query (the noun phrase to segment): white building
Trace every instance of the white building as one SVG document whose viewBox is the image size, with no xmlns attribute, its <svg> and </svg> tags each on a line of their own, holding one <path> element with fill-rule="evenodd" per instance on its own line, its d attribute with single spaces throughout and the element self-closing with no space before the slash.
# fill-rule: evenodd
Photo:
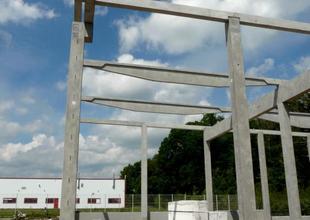
<svg viewBox="0 0 310 220">
<path fill-rule="evenodd" d="M 56 208 L 60 208 L 61 192 L 61 186 L 62 178 L 0 178 L 0 209 L 31 208 L 36 209 L 49 208 L 47 209 Z M 125 180 L 121 179 L 96 179 L 80 178 L 78 182 L 76 205 L 77 209 L 82 208 L 123 208 L 125 205 Z"/>
</svg>

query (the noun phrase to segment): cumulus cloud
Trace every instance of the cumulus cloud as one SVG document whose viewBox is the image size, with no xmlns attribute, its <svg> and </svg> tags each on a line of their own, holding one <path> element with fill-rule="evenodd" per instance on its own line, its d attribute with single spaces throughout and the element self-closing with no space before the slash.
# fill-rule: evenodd
<svg viewBox="0 0 310 220">
<path fill-rule="evenodd" d="M 66 82 L 62 81 L 58 81 L 55 85 L 55 86 L 57 90 L 62 92 L 63 91 L 66 89 Z"/>
<path fill-rule="evenodd" d="M 146 18 L 136 17 L 131 17 L 128 19 L 118 21 L 120 47 L 122 52 L 126 52 L 134 50 L 141 42 L 146 48 L 150 49 L 163 50 L 168 53 L 173 54 L 179 54 L 194 51 L 205 45 L 214 45 L 223 43 L 218 36 L 223 35 L 224 25 L 210 22 L 158 14 L 152 14 Z M 177 4 L 181 4 L 205 8 L 246 13 L 268 17 L 285 18 L 293 18 L 299 13 L 310 7 L 309 1 L 305 0 L 298 1 L 297 4 L 288 0 L 266 0 L 258 1 L 240 0 L 236 1 L 224 0 L 213 0 L 209 1 L 201 0 L 172 0 L 171 2 Z M 276 34 L 272 31 L 263 32 L 252 28 L 250 32 L 248 28 L 244 28 L 244 47 L 247 49 L 255 49 L 265 41 Z"/>
<path fill-rule="evenodd" d="M 297 72 L 302 72 L 310 69 L 310 56 L 304 56 L 300 58 L 298 62 L 294 64 L 294 67 Z"/>
<path fill-rule="evenodd" d="M 265 74 L 269 71 L 275 68 L 275 63 L 273 59 L 272 58 L 268 58 L 266 59 L 265 59 L 263 64 L 249 68 L 246 72 L 247 75 L 250 76 L 263 76 Z"/>
<path fill-rule="evenodd" d="M 5 24 L 9 22 L 18 23 L 25 23 L 44 18 L 47 19 L 51 19 L 55 17 L 56 17 L 56 15 L 53 9 L 49 9 L 41 4 L 37 3 L 32 4 L 28 3 L 23 0 L 4 0 L 0 1 L 0 24 Z"/>
</svg>

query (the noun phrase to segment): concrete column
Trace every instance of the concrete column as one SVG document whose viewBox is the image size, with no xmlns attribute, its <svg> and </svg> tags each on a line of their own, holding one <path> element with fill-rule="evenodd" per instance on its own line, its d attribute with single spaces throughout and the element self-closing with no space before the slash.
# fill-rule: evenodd
<svg viewBox="0 0 310 220">
<path fill-rule="evenodd" d="M 257 136 L 258 145 L 259 161 L 260 170 L 261 180 L 262 195 L 263 199 L 264 219 L 267 220 L 271 220 L 271 216 L 270 199 L 269 194 L 268 177 L 266 161 L 265 146 L 264 140 L 264 136 L 263 132 L 259 132 Z"/>
<path fill-rule="evenodd" d="M 72 28 L 71 45 L 68 77 L 67 90 L 67 103 L 64 144 L 64 160 L 63 171 L 62 188 L 61 201 L 60 220 L 75 220 L 76 196 L 77 180 L 78 160 L 79 142 L 80 120 L 80 106 L 81 94 L 82 78 L 83 66 L 84 44 L 84 34 L 85 36 L 84 24 L 80 22 L 73 22 Z"/>
<path fill-rule="evenodd" d="M 206 140 L 206 134 L 207 130 L 205 129 L 203 134 L 204 140 L 204 154 L 205 172 L 205 177 L 206 191 L 206 195 L 208 203 L 208 209 L 209 211 L 213 211 L 214 210 L 213 203 L 213 190 L 212 171 L 211 153 L 210 144 L 211 143 Z"/>
<path fill-rule="evenodd" d="M 281 134 L 281 139 L 283 155 L 285 174 L 286 185 L 287 191 L 289 211 L 290 216 L 290 220 L 301 220 L 301 211 L 297 175 L 295 159 L 294 151 L 293 140 L 290 122 L 289 113 L 284 103 L 278 103 L 278 110 Z"/>
<path fill-rule="evenodd" d="M 310 160 L 310 134 L 307 138 L 307 146 L 308 150 L 309 162 Z"/>
<path fill-rule="evenodd" d="M 142 127 L 142 134 L 141 153 L 141 219 L 143 220 L 147 220 L 148 218 L 148 187 L 147 160 L 147 126 L 144 124 Z"/>
<path fill-rule="evenodd" d="M 229 66 L 229 73 L 231 84 L 230 89 L 232 108 L 232 123 L 234 142 L 235 161 L 236 167 L 237 189 L 238 196 L 239 218 L 241 220 L 256 220 L 256 206 L 254 185 L 253 170 L 249 122 L 249 113 L 245 87 L 245 79 L 244 72 L 243 55 L 241 41 L 240 18 L 230 17 L 226 27 L 226 31 Z"/>
</svg>

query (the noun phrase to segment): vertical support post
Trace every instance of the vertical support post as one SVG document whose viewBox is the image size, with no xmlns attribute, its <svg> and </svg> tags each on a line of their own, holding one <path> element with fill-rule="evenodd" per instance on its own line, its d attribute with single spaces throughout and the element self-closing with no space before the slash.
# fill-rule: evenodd
<svg viewBox="0 0 310 220">
<path fill-rule="evenodd" d="M 307 137 L 307 145 L 308 151 L 309 163 L 310 161 L 310 135 L 308 136 Z"/>
<path fill-rule="evenodd" d="M 227 197 L 228 205 L 228 210 L 230 211 L 231 210 L 230 199 L 230 194 L 228 194 L 228 199 Z"/>
<path fill-rule="evenodd" d="M 218 202 L 218 197 L 217 193 L 215 197 L 216 199 L 216 211 L 220 210 L 219 209 Z"/>
<path fill-rule="evenodd" d="M 161 197 L 159 193 L 158 196 L 158 208 L 160 212 L 161 206 Z"/>
<path fill-rule="evenodd" d="M 207 137 L 206 132 L 207 132 L 206 128 L 203 132 L 204 150 L 204 155 L 205 173 L 205 177 L 206 191 L 206 195 L 208 203 L 208 209 L 209 211 L 213 211 L 214 210 L 213 199 L 213 190 L 212 171 L 212 167 L 210 143 L 206 138 Z"/>
<path fill-rule="evenodd" d="M 131 197 L 131 203 L 132 207 L 131 208 L 132 212 L 134 212 L 134 194 L 132 194 Z"/>
<path fill-rule="evenodd" d="M 265 146 L 264 140 L 264 136 L 263 132 L 259 132 L 257 136 L 258 146 L 258 151 L 260 171 L 261 179 L 261 184 L 263 201 L 264 217 L 264 219 L 269 220 L 271 220 L 271 214 L 270 201 L 268 183 L 268 178 L 266 161 Z"/>
<path fill-rule="evenodd" d="M 66 122 L 65 126 L 64 149 L 64 163 L 63 168 L 62 191 L 61 201 L 60 220 L 75 220 L 76 196 L 77 180 L 78 160 L 79 142 L 80 120 L 80 112 L 82 77 L 84 49 L 84 41 L 85 33 L 84 24 L 80 22 L 73 22 L 72 29 L 71 45 L 69 67 L 67 94 L 67 101 Z"/>
<path fill-rule="evenodd" d="M 249 121 L 248 119 L 249 113 L 245 87 L 243 56 L 241 41 L 240 19 L 235 17 L 229 17 L 228 23 L 226 27 L 226 31 L 229 66 L 229 74 L 231 82 L 230 89 L 232 108 L 232 122 L 234 142 L 235 161 L 236 165 L 237 189 L 238 196 L 239 216 L 240 220 L 256 220 L 256 206 L 254 185 L 252 157 L 250 135 Z"/>
<path fill-rule="evenodd" d="M 290 220 L 301 220 L 301 213 L 300 200 L 298 186 L 297 172 L 296 167 L 293 140 L 290 122 L 289 112 L 285 104 L 281 102 L 282 103 L 278 103 L 278 110 L 281 134 L 281 139 L 283 155 L 284 164 L 285 176 L 287 191 L 289 211 L 290 216 Z"/>
<path fill-rule="evenodd" d="M 147 180 L 148 182 L 147 167 L 147 127 L 144 123 L 142 126 L 142 135 L 141 154 L 141 219 L 143 220 L 147 220 L 148 218 L 148 188 L 147 190 L 148 185 Z"/>
</svg>

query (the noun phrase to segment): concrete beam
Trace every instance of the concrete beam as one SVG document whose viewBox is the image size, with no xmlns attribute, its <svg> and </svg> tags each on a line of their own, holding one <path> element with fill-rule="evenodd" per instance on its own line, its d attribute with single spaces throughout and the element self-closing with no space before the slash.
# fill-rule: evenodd
<svg viewBox="0 0 310 220">
<path fill-rule="evenodd" d="M 109 120 L 89 119 L 85 119 L 87 118 L 79 120 L 82 123 L 88 124 L 109 125 L 122 126 L 141 127 L 144 123 L 147 127 L 152 128 L 171 129 L 190 130 L 194 130 L 203 131 L 207 128 L 212 128 L 212 126 L 189 125 L 180 124 L 166 123 L 165 124 L 150 122 L 126 121 L 118 120 Z M 253 134 L 257 134 L 261 132 L 266 135 L 280 135 L 281 133 L 280 131 L 274 130 L 266 130 L 250 129 L 250 133 Z M 310 136 L 310 134 L 305 132 L 292 132 L 293 136 L 300 137 L 306 137 Z M 207 137 L 207 132 L 206 135 Z"/>
<path fill-rule="evenodd" d="M 310 133 L 307 137 L 307 146 L 308 150 L 309 162 L 310 160 Z"/>
<path fill-rule="evenodd" d="M 94 21 L 95 5 L 95 0 L 83 0 L 85 1 L 84 14 L 84 18 L 85 28 L 87 32 L 87 36 L 85 38 L 85 42 L 87 42 L 91 43 L 93 39 L 93 25 Z"/>
<path fill-rule="evenodd" d="M 75 0 L 74 7 L 74 21 L 79 22 L 82 20 L 82 0 Z"/>
<path fill-rule="evenodd" d="M 289 113 L 290 117 L 290 120 L 291 126 L 302 128 L 310 128 L 310 114 L 308 113 L 301 113 L 291 112 Z M 267 113 L 260 116 L 258 117 L 261 119 L 274 122 L 279 123 L 278 113 L 276 112 L 269 112 L 271 113 Z"/>
<path fill-rule="evenodd" d="M 207 106 L 184 105 L 180 104 L 173 104 L 153 102 L 139 101 L 133 100 L 115 99 L 111 99 L 95 97 L 83 97 L 81 101 L 97 104 L 114 107 L 133 111 L 144 112 L 158 113 L 169 114 L 192 115 L 199 114 L 212 113 L 229 112 L 229 109 L 217 107 Z"/>
<path fill-rule="evenodd" d="M 198 86 L 221 87 L 229 87 L 230 83 L 229 76 L 223 73 L 213 73 L 201 72 L 185 70 L 180 70 L 169 68 L 158 67 L 141 65 L 129 64 L 125 64 L 105 61 L 89 60 L 84 60 L 84 67 L 88 67 L 109 72 L 130 76 L 143 79 L 152 81 L 161 82 L 183 84 L 194 85 Z M 246 86 L 256 86 L 277 85 L 286 81 L 284 80 L 274 79 L 268 78 L 250 77 L 246 77 Z"/>
<path fill-rule="evenodd" d="M 279 85 L 278 89 L 264 96 L 254 103 L 249 106 L 249 120 L 257 117 L 277 107 L 277 102 L 285 102 L 295 98 L 300 95 L 309 91 L 310 91 L 310 69 L 294 79 Z M 232 129 L 232 118 L 230 117 L 213 126 L 212 129 L 208 129 L 208 140 L 213 139 L 227 132 Z"/>
<path fill-rule="evenodd" d="M 67 106 L 65 127 L 64 148 L 64 158 L 61 201 L 60 218 L 62 220 L 75 220 L 76 197 L 78 163 L 79 141 L 80 121 L 80 106 L 81 94 L 82 78 L 83 66 L 84 44 L 84 39 L 85 35 L 84 24 L 81 22 L 73 22 L 72 26 L 71 45 L 69 67 L 67 91 Z"/>
<path fill-rule="evenodd" d="M 236 171 L 237 187 L 239 218 L 241 220 L 256 220 L 256 205 L 254 183 L 253 165 L 252 158 L 250 134 L 249 122 L 248 119 L 249 115 L 247 97 L 246 97 L 244 72 L 243 55 L 241 41 L 241 30 L 239 18 L 230 17 L 226 28 L 226 33 L 229 67 L 229 71 L 231 83 L 230 89 L 232 108 L 232 121 L 234 145 L 235 161 Z"/>
<path fill-rule="evenodd" d="M 264 216 L 264 220 L 271 220 L 271 213 L 270 200 L 269 193 L 268 174 L 267 169 L 266 158 L 265 149 L 264 136 L 263 132 L 259 132 L 257 136 L 258 148 L 259 164 L 260 168 L 261 184 L 262 193 L 263 201 Z"/>
<path fill-rule="evenodd" d="M 240 17 L 240 24 L 250 26 L 271 29 L 299 33 L 310 34 L 310 23 L 305 23 L 280 19 L 268 18 L 244 14 L 228 12 L 216 10 L 212 10 L 205 8 L 201 8 L 175 4 L 157 1 L 151 1 L 129 0 L 96 0 L 96 5 L 108 6 L 113 7 L 124 8 L 143 11 L 158 13 L 177 16 L 220 22 L 225 23 L 227 22 L 229 17 Z"/>
<path fill-rule="evenodd" d="M 297 174 L 295 158 L 294 150 L 293 139 L 290 122 L 289 117 L 288 110 L 283 102 L 278 102 L 278 107 L 280 123 L 281 137 L 282 148 L 284 165 L 286 185 L 288 201 L 290 220 L 301 220 L 301 210 L 299 194 Z"/>
<path fill-rule="evenodd" d="M 141 220 L 148 220 L 148 174 L 147 165 L 148 167 L 147 160 L 147 148 L 148 150 L 147 143 L 147 127 L 144 123 L 141 128 L 142 141 L 141 144 Z"/>
<path fill-rule="evenodd" d="M 205 132 L 206 134 L 206 129 L 204 129 L 203 137 L 204 139 L 203 144 L 204 142 L 204 156 L 205 174 L 205 178 L 206 192 L 206 196 L 208 203 L 208 211 L 214 211 L 213 198 L 213 188 L 212 167 L 211 150 L 211 146 L 209 141 L 207 141 L 205 137 L 206 137 Z"/>
</svg>

